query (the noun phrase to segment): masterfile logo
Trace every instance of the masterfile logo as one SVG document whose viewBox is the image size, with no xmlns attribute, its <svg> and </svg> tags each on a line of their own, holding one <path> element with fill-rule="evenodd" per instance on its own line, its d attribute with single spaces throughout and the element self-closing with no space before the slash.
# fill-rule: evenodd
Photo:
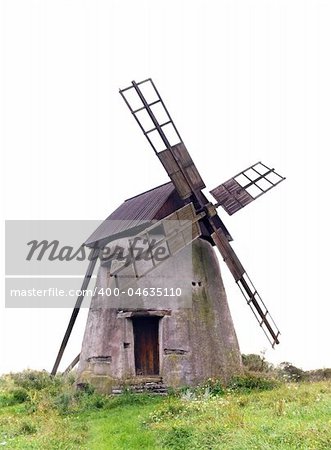
<svg viewBox="0 0 331 450">
<path fill-rule="evenodd" d="M 192 270 L 192 234 L 190 221 L 179 221 L 147 222 L 140 223 L 139 234 L 133 230 L 126 230 L 126 223 L 121 223 L 121 234 L 96 243 L 92 248 L 84 245 L 84 241 L 99 225 L 100 221 L 6 221 L 6 307 L 74 307 L 77 297 L 85 297 L 82 307 L 89 306 L 91 299 L 101 307 L 132 308 L 143 302 L 145 306 L 155 308 L 157 301 L 162 301 L 162 306 L 174 307 L 173 302 L 177 298 L 177 306 L 187 307 L 191 305 L 190 275 L 186 281 L 181 271 L 168 261 L 176 254 L 181 253 L 179 267 L 185 267 L 186 274 Z M 86 270 L 91 264 L 96 266 L 95 272 L 86 274 Z"/>
</svg>

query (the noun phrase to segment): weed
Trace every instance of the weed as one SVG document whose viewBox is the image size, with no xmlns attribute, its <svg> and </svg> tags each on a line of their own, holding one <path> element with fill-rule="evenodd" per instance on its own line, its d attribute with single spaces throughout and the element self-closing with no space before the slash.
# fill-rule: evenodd
<svg viewBox="0 0 331 450">
<path fill-rule="evenodd" d="M 284 398 L 277 400 L 275 403 L 275 412 L 277 416 L 281 416 L 285 415 L 285 410 L 286 402 Z"/>
<path fill-rule="evenodd" d="M 26 402 L 29 398 L 29 394 L 27 390 L 23 388 L 15 388 L 11 390 L 10 389 L 9 394 L 12 395 L 12 396 L 14 403 L 12 404 L 19 403 L 17 404 Z"/>
<path fill-rule="evenodd" d="M 27 435 L 35 434 L 37 432 L 37 428 L 36 425 L 31 422 L 27 421 L 22 421 L 21 426 L 20 424 L 19 430 L 20 434 Z"/>
</svg>

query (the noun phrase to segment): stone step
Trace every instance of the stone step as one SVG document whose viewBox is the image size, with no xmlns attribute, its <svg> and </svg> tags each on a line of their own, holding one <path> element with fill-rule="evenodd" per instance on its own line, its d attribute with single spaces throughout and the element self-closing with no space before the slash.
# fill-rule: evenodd
<svg viewBox="0 0 331 450">
<path fill-rule="evenodd" d="M 161 382 L 144 382 L 146 383 L 133 384 L 129 386 L 129 387 L 133 393 L 151 393 L 161 395 L 167 395 L 168 393 L 168 387 Z M 112 389 L 112 394 L 115 395 L 122 394 L 125 390 L 125 388 L 119 387 Z"/>
</svg>

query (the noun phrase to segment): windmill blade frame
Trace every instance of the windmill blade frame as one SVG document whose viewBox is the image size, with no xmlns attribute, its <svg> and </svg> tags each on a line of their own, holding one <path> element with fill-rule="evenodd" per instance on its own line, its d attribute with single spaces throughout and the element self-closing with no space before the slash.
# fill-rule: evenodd
<svg viewBox="0 0 331 450">
<path fill-rule="evenodd" d="M 216 207 L 221 206 L 230 215 L 234 214 L 273 188 L 286 179 L 277 173 L 274 168 L 271 169 L 260 161 L 259 161 L 210 191 L 211 195 L 216 199 L 217 203 Z"/>
<path fill-rule="evenodd" d="M 133 115 L 142 131 L 164 167 L 182 199 L 188 199 L 194 192 L 195 194 L 206 187 L 174 123 L 159 93 L 152 80 L 150 78 L 138 83 L 132 80 L 132 85 L 119 91 L 129 109 Z M 141 89 L 141 87 L 147 83 L 152 87 L 155 97 L 152 101 L 148 101 Z M 142 105 L 135 110 L 127 95 L 132 90 L 136 93 Z M 156 113 L 153 109 L 154 105 L 161 105 L 163 112 L 164 122 L 160 123 Z M 139 115 L 143 112 L 147 113 L 144 122 Z M 148 128 L 146 122 L 146 117 L 150 119 Z M 153 135 L 157 140 L 152 138 Z"/>
</svg>

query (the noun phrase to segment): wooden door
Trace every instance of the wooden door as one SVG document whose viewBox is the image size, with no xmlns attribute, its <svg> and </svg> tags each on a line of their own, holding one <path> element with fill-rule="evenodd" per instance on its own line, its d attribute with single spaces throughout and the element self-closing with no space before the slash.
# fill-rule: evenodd
<svg viewBox="0 0 331 450">
<path fill-rule="evenodd" d="M 158 340 L 159 318 L 153 317 L 141 317 L 133 319 L 134 345 L 135 361 L 136 375 L 159 375 L 159 344 Z"/>
</svg>

